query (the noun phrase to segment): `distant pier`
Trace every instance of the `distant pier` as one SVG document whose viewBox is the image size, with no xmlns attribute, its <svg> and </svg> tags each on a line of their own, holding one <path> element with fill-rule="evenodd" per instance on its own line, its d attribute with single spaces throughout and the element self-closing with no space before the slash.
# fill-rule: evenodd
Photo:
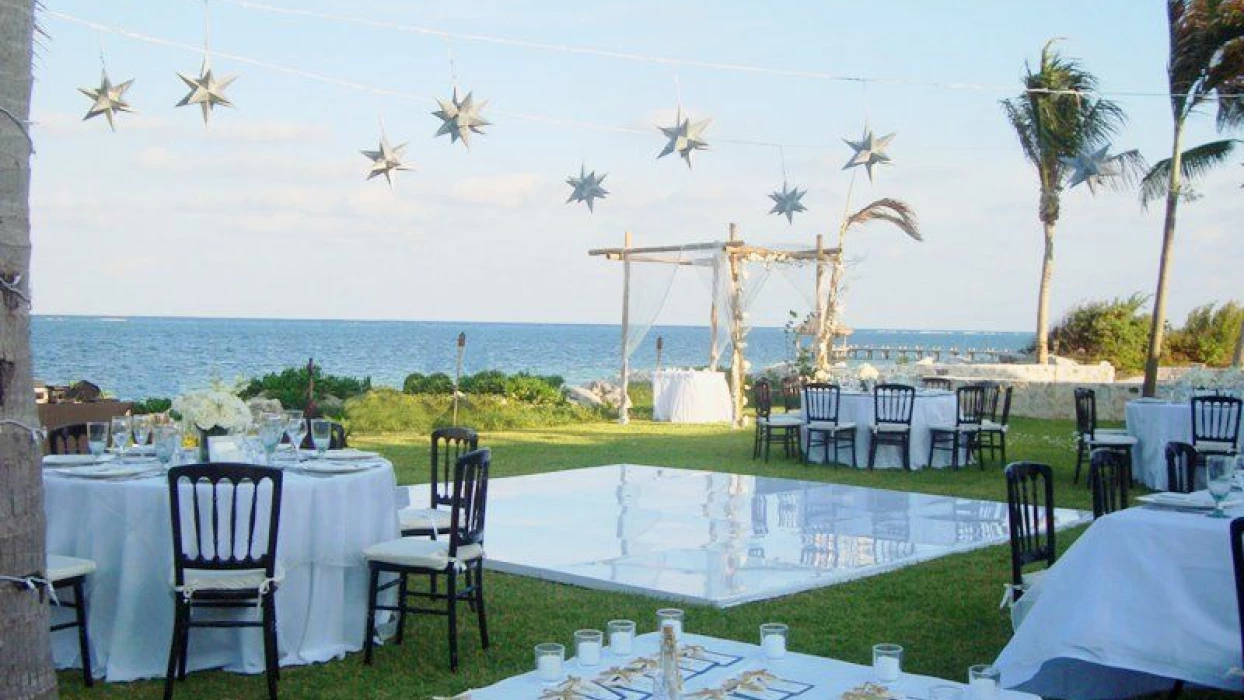
<svg viewBox="0 0 1244 700">
<path fill-rule="evenodd" d="M 1016 354 L 1017 350 L 990 348 L 955 348 L 912 346 L 850 346 L 843 348 L 836 348 L 834 352 L 836 359 L 864 360 L 917 361 L 925 357 L 930 357 L 939 362 L 946 358 L 959 358 L 974 362 L 980 361 L 991 362 L 998 362 L 1003 355 Z"/>
</svg>

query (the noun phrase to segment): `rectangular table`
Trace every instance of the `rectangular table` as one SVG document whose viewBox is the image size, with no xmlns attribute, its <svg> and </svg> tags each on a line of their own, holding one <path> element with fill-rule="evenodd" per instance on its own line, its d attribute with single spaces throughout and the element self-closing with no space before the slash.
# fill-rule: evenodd
<svg viewBox="0 0 1244 700">
<path fill-rule="evenodd" d="M 675 423 L 698 423 L 731 422 L 733 415 L 733 404 L 724 372 L 671 369 L 656 370 L 652 376 L 653 404 L 653 419 L 657 421 L 667 421 Z"/>
<path fill-rule="evenodd" d="M 1169 690 L 1175 678 L 1217 688 L 1241 690 L 1244 682 L 1228 675 L 1229 668 L 1241 666 L 1241 642 L 1229 532 L 1230 519 L 1212 519 L 1201 513 L 1144 507 L 1133 507 L 1098 519 L 1023 598 L 1035 598 L 1021 625 L 994 664 L 1001 669 L 1004 686 L 1067 699 L 1120 698 Z M 1244 515 L 1244 507 L 1227 510 L 1234 517 Z"/>
<path fill-rule="evenodd" d="M 786 700 L 790 698 L 838 698 L 845 692 L 876 679 L 872 668 L 827 658 L 789 652 L 782 659 L 765 660 L 758 645 L 692 634 L 683 634 L 683 650 L 696 652 L 683 658 L 684 699 L 697 691 L 722 688 L 749 672 L 766 671 L 776 677 L 768 681 L 766 690 L 726 693 L 716 696 L 733 700 Z M 650 682 L 642 677 L 609 681 L 606 677 L 641 656 L 655 657 L 658 650 L 659 636 L 654 632 L 637 636 L 633 655 L 614 656 L 606 649 L 599 667 L 581 668 L 575 661 L 568 661 L 565 668 L 568 674 L 584 681 L 581 692 L 566 696 L 590 700 L 645 700 L 651 697 Z M 470 691 L 470 700 L 523 700 L 540 698 L 542 691 L 553 686 L 542 684 L 533 671 L 506 679 L 485 688 Z M 940 685 L 954 685 L 965 688 L 963 684 L 905 672 L 897 682 L 887 686 L 901 697 L 927 698 L 930 688 Z M 1036 697 L 1023 693 L 1004 690 L 999 697 L 1013 700 Z M 810 629 L 792 631 L 793 635 L 817 633 Z"/>
</svg>

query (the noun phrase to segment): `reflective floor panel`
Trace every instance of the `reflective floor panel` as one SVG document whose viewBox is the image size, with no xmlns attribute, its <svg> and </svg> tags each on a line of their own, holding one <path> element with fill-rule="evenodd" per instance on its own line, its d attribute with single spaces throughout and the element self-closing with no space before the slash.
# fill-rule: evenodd
<svg viewBox="0 0 1244 700">
<path fill-rule="evenodd" d="M 634 465 L 609 465 L 597 467 L 491 480 L 489 487 L 486 544 L 489 569 L 604 590 L 623 591 L 725 607 L 853 580 L 954 553 L 1009 541 L 1005 503 L 784 479 Z M 1060 528 L 1091 520 L 1089 513 L 1059 508 L 1055 525 Z"/>
</svg>

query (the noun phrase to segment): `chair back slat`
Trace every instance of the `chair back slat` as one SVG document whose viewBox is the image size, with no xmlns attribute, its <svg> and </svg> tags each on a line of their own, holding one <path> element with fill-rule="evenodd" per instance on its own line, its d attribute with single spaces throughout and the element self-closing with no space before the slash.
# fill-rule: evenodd
<svg viewBox="0 0 1244 700">
<path fill-rule="evenodd" d="M 1233 446 L 1238 443 L 1241 415 L 1241 399 L 1229 396 L 1214 395 L 1210 396 L 1196 396 L 1191 399 L 1192 427 L 1193 446 L 1203 441 L 1228 442 Z"/>
<path fill-rule="evenodd" d="M 1130 480 L 1130 454 L 1115 450 L 1097 449 L 1092 452 L 1090 460 L 1089 479 L 1093 505 L 1094 519 L 1128 507 L 1128 487 Z"/>
<path fill-rule="evenodd" d="M 1092 389 L 1084 388 L 1076 388 L 1074 392 L 1077 430 L 1082 438 L 1093 439 L 1097 423 L 1096 412 L 1095 393 Z"/>
<path fill-rule="evenodd" d="M 837 423 L 839 418 L 840 400 L 840 388 L 837 384 L 823 383 L 809 383 L 804 388 L 803 409 L 806 422 L 824 422 Z"/>
<path fill-rule="evenodd" d="M 981 382 L 975 385 L 981 388 L 984 393 L 982 418 L 997 422 L 998 416 L 999 400 L 1001 392 L 1000 386 L 995 382 Z"/>
<path fill-rule="evenodd" d="M 478 433 L 469 427 L 456 426 L 434 430 L 431 436 L 430 467 L 430 481 L 431 509 L 443 505 L 448 505 L 452 502 L 456 463 L 464 455 L 478 449 Z"/>
<path fill-rule="evenodd" d="M 758 419 L 767 419 L 770 417 L 772 408 L 772 391 L 770 381 L 766 378 L 759 378 L 753 383 L 752 390 L 752 402 Z"/>
<path fill-rule="evenodd" d="M 1006 466 L 1008 520 L 1010 530 L 1012 583 L 1019 586 L 1023 581 L 1023 567 L 1032 563 L 1043 561 L 1052 566 L 1055 560 L 1054 500 L 1052 470 L 1048 465 L 1032 462 L 1016 462 Z"/>
<path fill-rule="evenodd" d="M 451 525 L 450 558 L 455 557 L 459 547 L 473 544 L 482 545 L 484 541 L 488 480 L 492 453 L 486 448 L 469 452 L 457 459 L 454 470 Z"/>
<path fill-rule="evenodd" d="M 798 376 L 791 375 L 783 378 L 781 384 L 784 411 L 789 412 L 800 410 L 800 405 L 802 381 Z"/>
<path fill-rule="evenodd" d="M 876 424 L 888 423 L 893 424 L 911 424 L 916 392 L 914 387 L 908 385 L 894 384 L 878 384 L 874 389 L 874 420 Z"/>
<path fill-rule="evenodd" d="M 1012 386 L 1006 386 L 1002 391 L 1002 404 L 1003 406 L 1000 418 L 994 418 L 1000 425 L 1006 426 L 1009 422 L 1009 416 L 1011 408 L 1013 388 Z"/>
<path fill-rule="evenodd" d="M 1191 444 L 1171 440 L 1165 447 L 1165 458 L 1167 466 L 1167 490 L 1173 492 L 1190 493 L 1196 490 L 1195 479 L 1197 456 L 1197 451 Z"/>
<path fill-rule="evenodd" d="M 272 577 L 275 569 L 277 540 L 283 475 L 280 470 L 252 465 L 228 463 L 182 465 L 169 470 L 168 483 L 173 542 L 175 584 L 180 586 L 185 582 L 185 569 L 245 570 L 263 569 L 267 577 Z"/>
<path fill-rule="evenodd" d="M 958 425 L 963 426 L 980 425 L 987 412 L 985 387 L 978 385 L 968 385 L 960 387 L 956 390 L 956 421 Z"/>
<path fill-rule="evenodd" d="M 922 384 L 924 388 L 943 390 L 950 390 L 952 387 L 952 383 L 948 378 L 935 376 L 927 376 L 922 378 Z"/>
</svg>

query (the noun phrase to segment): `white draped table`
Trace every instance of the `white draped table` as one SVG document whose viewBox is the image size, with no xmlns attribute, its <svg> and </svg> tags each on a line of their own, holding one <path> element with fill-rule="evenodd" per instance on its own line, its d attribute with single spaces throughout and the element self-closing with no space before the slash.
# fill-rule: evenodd
<svg viewBox="0 0 1244 700">
<path fill-rule="evenodd" d="M 1126 697 L 1169 690 L 1174 679 L 1237 691 L 1244 688 L 1244 679 L 1228 677 L 1228 670 L 1241 665 L 1241 642 L 1229 532 L 1230 519 L 1211 519 L 1205 513 L 1134 507 L 1098 519 L 1024 598 L 1035 595 L 1035 601 L 1015 634 L 994 664 L 1002 670 L 1003 686 L 1070 700 Z M 1244 514 L 1244 509 L 1227 510 L 1234 518 Z"/>
<path fill-rule="evenodd" d="M 87 580 L 89 622 L 95 674 L 112 682 L 164 676 L 173 624 L 172 545 L 167 480 L 163 475 L 138 480 L 99 480 L 67 476 L 48 470 L 44 478 L 49 552 L 93 559 L 99 568 Z M 399 536 L 392 465 L 378 458 L 373 469 L 328 477 L 285 471 L 277 552 L 287 574 L 276 595 L 280 664 L 294 665 L 326 661 L 361 648 L 369 577 L 361 553 L 366 546 Z M 264 667 L 261 635 L 254 629 L 197 629 L 191 632 L 189 670 L 216 668 L 258 674 Z M 76 634 L 53 633 L 53 656 L 58 667 L 80 666 Z"/>
<path fill-rule="evenodd" d="M 727 697 L 785 700 L 792 698 L 837 698 L 847 691 L 877 680 L 873 668 L 827 658 L 790 652 L 782 658 L 772 660 L 764 658 L 758 645 L 692 634 L 683 634 L 681 642 L 687 652 L 690 646 L 698 647 L 700 652 L 684 658 L 680 666 L 684 680 L 684 698 L 697 691 L 719 688 L 746 673 L 763 670 L 774 676 L 764 691 L 743 689 Z M 633 654 L 615 657 L 606 647 L 599 666 L 584 669 L 572 660 L 565 664 L 566 674 L 591 682 L 611 667 L 623 666 L 641 656 L 655 657 L 658 650 L 659 636 L 654 632 L 637 636 Z M 553 687 L 541 683 L 534 671 L 506 679 L 488 687 L 470 691 L 470 700 L 514 700 L 518 698 L 539 698 L 542 690 Z M 904 672 L 898 681 L 886 685 L 897 697 L 928 698 L 931 687 L 951 685 L 966 691 L 965 684 Z M 650 681 L 638 678 L 627 682 L 615 692 L 597 687 L 587 696 L 597 698 L 608 697 L 649 698 Z M 1037 699 L 1032 695 L 1004 690 L 999 697 L 1008 700 Z M 567 656 L 574 650 L 567 644 Z M 791 634 L 798 635 L 802 630 L 794 629 Z"/>
<path fill-rule="evenodd" d="M 666 369 L 654 372 L 652 376 L 653 396 L 653 420 L 680 423 L 697 423 L 730 422 L 733 414 L 731 397 L 724 373 L 716 371 Z"/>
<path fill-rule="evenodd" d="M 929 445 L 931 441 L 930 426 L 955 425 L 956 401 L 954 393 L 943 390 L 919 389 L 913 407 L 910 442 L 910 463 L 913 470 L 928 466 Z M 845 423 L 853 422 L 856 426 L 856 458 L 858 467 L 867 468 L 872 425 L 876 416 L 873 393 L 845 392 L 840 393 L 839 421 Z M 879 446 L 874 464 L 878 468 L 902 468 L 902 456 L 899 447 L 887 444 Z M 948 450 L 936 454 L 936 467 L 946 466 L 951 462 Z M 812 462 L 826 462 L 826 453 L 818 446 L 810 455 Z M 849 455 L 844 451 L 838 459 L 848 463 Z M 806 450 L 808 438 L 806 429 L 803 438 Z"/>
<path fill-rule="evenodd" d="M 1136 438 L 1138 443 L 1132 450 L 1133 476 L 1151 489 L 1167 490 L 1167 471 L 1165 457 L 1165 447 L 1168 442 L 1177 441 L 1191 443 L 1191 402 L 1170 402 L 1152 399 L 1141 399 L 1126 403 L 1126 423 L 1128 432 Z"/>
</svg>

